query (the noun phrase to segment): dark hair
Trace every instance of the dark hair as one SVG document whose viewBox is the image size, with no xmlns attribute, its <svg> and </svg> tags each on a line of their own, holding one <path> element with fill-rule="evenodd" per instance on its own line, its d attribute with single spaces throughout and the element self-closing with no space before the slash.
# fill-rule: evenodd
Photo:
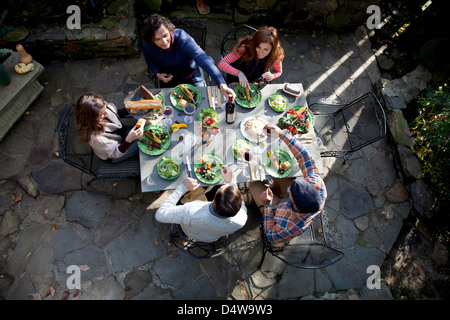
<svg viewBox="0 0 450 320">
<path fill-rule="evenodd" d="M 281 61 L 284 59 L 284 50 L 281 45 L 279 39 L 278 33 L 276 28 L 267 26 L 263 26 L 257 30 L 257 31 L 254 35 L 250 35 L 240 39 L 238 43 L 233 49 L 243 55 L 241 58 L 243 62 L 249 63 L 253 60 L 256 55 L 256 47 L 261 43 L 269 43 L 272 45 L 272 49 L 267 60 L 264 71 L 267 71 L 274 63 L 277 59 Z M 241 46 L 245 46 L 245 51 L 241 51 Z"/>
<path fill-rule="evenodd" d="M 224 188 L 219 189 L 216 193 L 214 198 L 213 207 L 214 211 L 219 215 L 225 217 L 234 217 L 241 208 L 242 202 L 242 196 L 238 188 L 231 185 L 229 185 Z"/>
<path fill-rule="evenodd" d="M 90 137 L 92 133 L 100 133 L 104 131 L 104 126 L 100 123 L 99 118 L 99 111 L 107 104 L 104 100 L 100 95 L 96 94 L 83 94 L 78 100 L 74 111 L 77 122 L 78 130 L 78 134 L 81 141 L 87 143 L 90 141 Z"/>
<path fill-rule="evenodd" d="M 168 32 L 173 32 L 175 28 L 175 26 L 167 19 L 165 17 L 158 14 L 153 14 L 146 18 L 143 24 L 143 26 L 141 30 L 141 36 L 144 41 L 149 44 L 153 42 L 154 35 L 156 31 L 157 30 L 163 25 L 170 31 Z"/>
</svg>

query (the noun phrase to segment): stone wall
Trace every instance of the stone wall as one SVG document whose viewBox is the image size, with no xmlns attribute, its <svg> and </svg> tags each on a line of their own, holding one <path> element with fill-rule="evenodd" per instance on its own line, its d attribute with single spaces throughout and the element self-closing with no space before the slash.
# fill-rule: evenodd
<svg viewBox="0 0 450 320">
<path fill-rule="evenodd" d="M 243 23 L 247 23 L 257 25 L 261 25 L 265 24 L 288 28 L 298 28 L 321 27 L 333 29 L 338 29 L 353 28 L 366 22 L 369 15 L 366 12 L 368 5 L 379 4 L 382 0 L 365 0 L 359 1 L 347 0 L 240 0 L 221 2 L 206 1 L 211 8 L 211 13 L 204 16 L 199 15 L 192 1 L 180 1 L 170 0 L 166 1 L 156 0 L 144 0 L 145 8 L 154 12 L 159 12 L 168 14 L 171 18 L 191 18 L 226 19 L 238 24 Z"/>
<path fill-rule="evenodd" d="M 295 1 L 289 0 L 239 0 L 236 7 L 234 20 L 238 23 L 258 20 L 266 23 L 275 21 L 285 26 L 298 27 L 325 27 L 333 29 L 339 29 L 358 26 L 362 24 L 366 21 L 368 16 L 366 10 L 369 5 L 378 3 L 382 0 L 369 1 L 369 0 L 358 1 L 346 0 L 299 0 Z"/>
<path fill-rule="evenodd" d="M 62 25 L 41 25 L 31 30 L 22 30 L 22 38 L 13 39 L 11 42 L 15 43 L 19 42 L 25 46 L 27 50 L 38 60 L 45 60 L 53 58 L 65 58 L 78 59 L 102 57 L 128 57 L 137 56 L 140 51 L 137 23 L 135 16 L 134 1 L 122 0 L 117 0 L 111 4 L 104 18 L 97 24 L 82 24 L 80 29 L 69 29 L 66 24 Z"/>
</svg>

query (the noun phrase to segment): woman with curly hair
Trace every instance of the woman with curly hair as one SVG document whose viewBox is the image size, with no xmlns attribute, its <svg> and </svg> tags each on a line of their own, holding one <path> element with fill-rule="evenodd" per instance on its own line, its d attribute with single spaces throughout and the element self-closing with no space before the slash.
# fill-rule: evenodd
<svg viewBox="0 0 450 320">
<path fill-rule="evenodd" d="M 99 94 L 84 94 L 78 100 L 74 110 L 78 128 L 78 134 L 81 141 L 90 144 L 94 152 L 100 159 L 114 163 L 130 158 L 138 154 L 139 150 L 137 143 L 134 141 L 142 136 L 143 132 L 143 125 L 139 128 L 134 127 L 130 129 L 123 126 L 119 118 L 127 114 L 126 108 L 118 110 L 114 104 L 106 102 Z"/>
<path fill-rule="evenodd" d="M 227 73 L 227 83 L 238 82 L 245 87 L 249 87 L 248 83 L 257 81 L 261 78 L 269 82 L 281 76 L 282 70 L 282 61 L 284 58 L 284 52 L 279 40 L 277 29 L 273 27 L 265 26 L 259 29 L 254 35 L 250 35 L 240 39 L 232 51 L 221 60 L 218 65 L 219 69 Z"/>
</svg>

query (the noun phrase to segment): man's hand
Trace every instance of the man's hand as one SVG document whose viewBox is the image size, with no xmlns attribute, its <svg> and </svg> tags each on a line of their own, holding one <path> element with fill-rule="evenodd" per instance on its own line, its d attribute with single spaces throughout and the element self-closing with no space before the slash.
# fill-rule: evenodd
<svg viewBox="0 0 450 320">
<path fill-rule="evenodd" d="M 183 185 L 190 191 L 193 191 L 199 187 L 201 185 L 197 182 L 198 181 L 189 177 L 188 177 L 183 181 Z"/>
<path fill-rule="evenodd" d="M 279 137 L 284 135 L 284 131 L 276 125 L 272 124 L 266 124 L 263 129 L 267 131 L 267 136 L 274 138 L 279 138 Z"/>
<path fill-rule="evenodd" d="M 222 94 L 225 98 L 226 102 L 230 101 L 231 99 L 231 102 L 234 102 L 236 95 L 233 89 L 229 88 L 226 84 L 223 83 L 219 85 Z"/>
<path fill-rule="evenodd" d="M 234 177 L 234 172 L 227 166 L 225 165 L 221 167 L 220 170 L 225 182 L 228 183 L 232 181 Z"/>
<path fill-rule="evenodd" d="M 173 75 L 164 73 L 157 73 L 156 75 L 159 80 L 165 83 L 167 83 L 171 81 L 173 77 Z"/>
<path fill-rule="evenodd" d="M 268 188 L 260 194 L 260 199 L 264 206 L 268 206 L 271 205 L 273 198 L 273 193 L 271 189 L 269 188 Z"/>
</svg>

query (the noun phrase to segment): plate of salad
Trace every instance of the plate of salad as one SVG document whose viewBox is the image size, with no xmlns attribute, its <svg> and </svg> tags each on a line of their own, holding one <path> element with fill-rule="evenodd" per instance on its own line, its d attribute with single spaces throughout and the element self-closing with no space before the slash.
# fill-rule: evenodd
<svg viewBox="0 0 450 320">
<path fill-rule="evenodd" d="M 180 162 L 176 159 L 172 157 L 167 157 L 163 156 L 160 160 L 157 165 L 157 172 L 161 178 L 168 180 L 173 180 L 177 178 L 181 173 L 182 169 L 182 166 Z"/>
<path fill-rule="evenodd" d="M 288 106 L 288 102 L 287 98 L 283 95 L 279 93 L 274 93 L 270 95 L 267 101 L 268 101 L 269 106 L 275 111 L 279 112 L 283 112 L 287 107 Z"/>
<path fill-rule="evenodd" d="M 294 135 L 301 133 L 306 133 L 314 127 L 314 116 L 310 110 L 304 106 L 298 105 L 292 107 L 285 113 L 283 117 L 279 118 L 278 125 L 281 129 L 288 129 Z"/>
<path fill-rule="evenodd" d="M 233 143 L 232 148 L 233 156 L 238 160 L 242 160 L 243 158 L 244 152 L 249 149 L 252 150 L 253 150 L 252 144 L 247 140 L 242 139 L 238 139 Z"/>
<path fill-rule="evenodd" d="M 198 113 L 197 120 L 201 123 L 204 128 L 210 128 L 218 125 L 220 118 L 219 114 L 214 109 L 210 108 L 204 108 Z"/>
</svg>

